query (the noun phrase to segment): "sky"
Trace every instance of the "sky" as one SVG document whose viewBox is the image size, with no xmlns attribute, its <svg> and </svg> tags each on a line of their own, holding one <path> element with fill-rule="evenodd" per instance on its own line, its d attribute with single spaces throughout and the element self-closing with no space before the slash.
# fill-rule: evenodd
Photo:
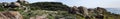
<svg viewBox="0 0 120 19">
<path fill-rule="evenodd" d="M 89 8 L 101 7 L 106 8 L 120 8 L 120 0 L 25 0 L 31 3 L 38 2 L 47 2 L 45 1 L 50 2 L 62 2 L 62 3 L 71 7 L 74 6 L 79 6 L 77 7 L 82 6 Z M 15 2 L 17 0 L 0 0 L 0 2 Z"/>
</svg>

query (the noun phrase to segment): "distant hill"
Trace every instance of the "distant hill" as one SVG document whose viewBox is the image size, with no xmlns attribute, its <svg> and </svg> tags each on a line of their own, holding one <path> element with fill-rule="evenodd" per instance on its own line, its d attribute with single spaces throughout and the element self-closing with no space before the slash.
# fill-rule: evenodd
<svg viewBox="0 0 120 19">
<path fill-rule="evenodd" d="M 35 9 L 35 8 L 45 10 L 53 10 L 54 11 L 59 10 L 66 11 L 69 7 L 68 6 L 63 4 L 60 2 L 38 2 L 30 4 L 31 7 Z"/>
</svg>

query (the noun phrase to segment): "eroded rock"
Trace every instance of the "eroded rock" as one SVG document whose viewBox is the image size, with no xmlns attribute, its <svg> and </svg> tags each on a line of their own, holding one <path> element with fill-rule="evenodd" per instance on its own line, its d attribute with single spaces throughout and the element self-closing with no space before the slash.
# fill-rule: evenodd
<svg viewBox="0 0 120 19">
<path fill-rule="evenodd" d="M 73 6 L 72 9 L 71 7 L 69 11 L 73 14 L 79 13 L 77 12 L 79 11 L 76 6 Z"/>
<path fill-rule="evenodd" d="M 0 12 L 0 19 L 23 19 L 22 15 L 17 11 L 8 11 L 4 12 Z"/>
<path fill-rule="evenodd" d="M 84 15 L 88 15 L 88 11 L 86 7 L 80 6 L 79 8 L 78 6 L 79 12 L 80 13 L 82 13 Z"/>
</svg>

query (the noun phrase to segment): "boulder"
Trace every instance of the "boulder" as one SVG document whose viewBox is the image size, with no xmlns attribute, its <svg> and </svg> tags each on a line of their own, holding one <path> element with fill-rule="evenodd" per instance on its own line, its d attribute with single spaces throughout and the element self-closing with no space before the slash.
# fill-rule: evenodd
<svg viewBox="0 0 120 19">
<path fill-rule="evenodd" d="M 24 0 L 17 0 L 16 2 L 20 3 L 21 4 L 27 4 L 30 3 Z"/>
<path fill-rule="evenodd" d="M 77 13 L 78 13 L 79 10 L 78 10 L 76 6 L 73 6 L 71 9 L 71 13 L 74 13 L 72 14 Z"/>
<path fill-rule="evenodd" d="M 95 9 L 95 13 L 98 13 L 99 15 L 103 15 L 103 13 L 107 12 L 105 8 L 98 7 L 96 8 Z"/>
<path fill-rule="evenodd" d="M 88 15 L 88 11 L 86 7 L 80 6 L 79 8 L 78 6 L 79 12 L 80 13 L 82 13 L 84 15 Z"/>
<path fill-rule="evenodd" d="M 95 14 L 94 9 L 90 8 L 89 7 L 88 12 L 90 16 L 95 16 Z"/>
<path fill-rule="evenodd" d="M 14 8 L 22 6 L 20 4 L 16 2 L 13 2 L 9 5 L 4 7 L 7 8 Z"/>
<path fill-rule="evenodd" d="M 17 11 L 8 11 L 4 12 L 0 12 L 0 19 L 23 19 L 22 15 Z"/>
<path fill-rule="evenodd" d="M 2 6 L 6 6 L 11 5 L 7 2 L 2 2 L 2 4 L 1 2 Z"/>
</svg>

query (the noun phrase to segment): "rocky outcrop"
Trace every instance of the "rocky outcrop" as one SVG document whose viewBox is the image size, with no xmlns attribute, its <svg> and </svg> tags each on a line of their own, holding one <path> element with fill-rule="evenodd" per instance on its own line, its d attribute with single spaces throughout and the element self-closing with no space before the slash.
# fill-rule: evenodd
<svg viewBox="0 0 120 19">
<path fill-rule="evenodd" d="M 22 15 L 17 11 L 8 11 L 4 12 L 0 12 L 0 19 L 23 19 Z"/>
<path fill-rule="evenodd" d="M 30 3 L 24 0 L 17 0 L 18 3 L 23 4 L 28 4 Z"/>
<path fill-rule="evenodd" d="M 12 2 L 11 4 L 7 5 L 5 3 L 3 4 L 3 8 L 7 8 L 9 10 L 16 10 L 17 9 L 24 10 L 29 9 L 25 6 L 22 6 L 20 3 L 16 2 Z"/>
<path fill-rule="evenodd" d="M 10 4 L 6 2 L 2 2 L 2 4 L 1 2 L 2 6 L 6 6 L 10 5 Z"/>
<path fill-rule="evenodd" d="M 95 13 L 102 14 L 103 16 L 103 13 L 107 12 L 106 9 L 100 7 L 96 7 L 98 8 L 95 8 Z"/>
<path fill-rule="evenodd" d="M 79 15 L 82 15 L 87 18 L 94 17 L 95 17 L 95 19 L 103 18 L 104 17 L 104 13 L 107 12 L 106 9 L 99 7 L 91 9 L 93 8 L 89 9 L 87 9 L 87 8 L 82 6 L 78 7 L 75 7 L 75 6 L 71 8 L 73 10 L 71 11 L 74 15 L 74 13 L 78 14 L 79 12 Z"/>
<path fill-rule="evenodd" d="M 2 3 L 4 8 L 18 8 L 22 7 L 22 8 L 26 6 L 22 6 L 29 3 L 24 0 L 17 0 L 17 2 L 13 2 L 9 3 L 5 2 Z"/>
<path fill-rule="evenodd" d="M 95 15 L 94 9 L 90 8 L 88 10 L 89 15 L 92 16 L 94 13 Z"/>
<path fill-rule="evenodd" d="M 99 7 L 98 7 L 94 9 L 94 11 L 97 15 L 96 14 L 95 19 L 103 19 L 104 17 L 104 13 L 108 12 L 106 10 L 106 9 Z"/>
<path fill-rule="evenodd" d="M 88 9 L 85 7 L 81 6 L 79 7 L 73 6 L 70 11 L 72 12 L 70 13 L 77 13 L 77 12 L 82 14 L 87 15 L 90 13 L 94 13 L 103 14 L 105 12 L 107 12 L 106 9 L 99 7 L 92 9 Z"/>
<path fill-rule="evenodd" d="M 9 5 L 4 7 L 7 8 L 14 8 L 22 6 L 18 3 L 14 2 L 13 2 Z"/>
<path fill-rule="evenodd" d="M 75 14 L 78 13 L 79 10 L 78 10 L 76 6 L 74 6 L 70 9 L 71 13 Z"/>
<path fill-rule="evenodd" d="M 88 15 L 88 11 L 86 7 L 80 6 L 79 8 L 78 6 L 79 12 L 80 13 L 82 13 L 84 15 Z"/>
</svg>

